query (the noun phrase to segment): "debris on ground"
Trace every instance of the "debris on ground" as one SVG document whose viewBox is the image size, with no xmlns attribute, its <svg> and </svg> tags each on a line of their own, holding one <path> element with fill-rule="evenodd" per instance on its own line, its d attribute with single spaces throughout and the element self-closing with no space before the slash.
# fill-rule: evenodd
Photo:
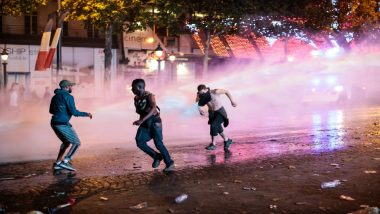
<svg viewBox="0 0 380 214">
<path fill-rule="evenodd" d="M 168 210 L 169 213 L 174 213 L 174 210 L 170 208 Z"/>
<path fill-rule="evenodd" d="M 142 209 L 148 207 L 148 203 L 147 202 L 143 202 L 136 205 L 128 207 L 131 209 Z"/>
<path fill-rule="evenodd" d="M 244 187 L 241 189 L 246 190 L 251 190 L 256 191 L 256 188 L 254 187 Z"/>
<path fill-rule="evenodd" d="M 14 177 L 3 177 L 5 178 L 0 178 L 0 181 L 5 180 L 13 180 L 16 178 Z"/>
<path fill-rule="evenodd" d="M 55 213 L 59 210 L 66 207 L 73 205 L 75 203 L 75 199 L 74 198 L 70 198 L 68 203 L 63 204 L 59 205 L 56 207 L 52 208 L 48 208 L 48 213 L 51 214 Z"/>
<path fill-rule="evenodd" d="M 242 183 L 242 181 L 240 180 L 234 180 L 234 183 Z"/>
<path fill-rule="evenodd" d="M 377 207 L 368 207 L 366 208 L 352 212 L 348 213 L 349 214 L 379 214 L 379 208 Z"/>
<path fill-rule="evenodd" d="M 99 198 L 99 199 L 103 201 L 107 201 L 110 200 L 106 197 L 103 197 L 103 196 Z"/>
<path fill-rule="evenodd" d="M 365 170 L 364 173 L 369 174 L 375 174 L 378 172 L 374 170 Z"/>
<path fill-rule="evenodd" d="M 328 182 L 324 182 L 321 184 L 321 188 L 325 189 L 326 188 L 333 188 L 341 184 L 340 180 L 336 180 Z"/>
<path fill-rule="evenodd" d="M 221 183 L 217 183 L 217 186 L 221 188 L 225 188 L 224 187 Z"/>
<path fill-rule="evenodd" d="M 333 163 L 329 165 L 334 166 L 335 166 L 335 168 L 339 169 L 340 168 L 339 164 L 335 163 Z"/>
<path fill-rule="evenodd" d="M 380 160 L 380 158 L 372 158 L 375 160 Z"/>
<path fill-rule="evenodd" d="M 180 195 L 175 198 L 175 202 L 178 204 L 183 202 L 184 201 L 188 198 L 188 195 L 186 194 L 182 194 Z"/>
<path fill-rule="evenodd" d="M 67 193 L 63 192 L 54 192 L 55 196 L 58 197 L 63 196 Z"/>
<path fill-rule="evenodd" d="M 277 206 L 275 205 L 269 205 L 269 208 L 272 209 L 277 209 Z"/>
<path fill-rule="evenodd" d="M 306 202 L 297 202 L 294 204 L 299 205 L 306 205 L 310 203 Z"/>
<path fill-rule="evenodd" d="M 295 169 L 296 167 L 292 165 L 290 165 L 289 164 L 288 169 Z"/>
<path fill-rule="evenodd" d="M 229 192 L 223 192 L 224 195 L 229 195 Z"/>
<path fill-rule="evenodd" d="M 349 196 L 344 195 L 340 195 L 340 197 L 339 198 L 343 200 L 352 201 L 356 200 L 355 199 Z"/>
<path fill-rule="evenodd" d="M 22 177 L 27 178 L 34 176 L 36 176 L 36 173 L 31 173 L 33 174 L 29 174 Z"/>
<path fill-rule="evenodd" d="M 32 211 L 30 211 L 26 214 L 43 214 L 43 212 L 36 210 Z"/>
<path fill-rule="evenodd" d="M 279 198 L 274 198 L 271 200 L 275 201 L 279 201 L 281 199 Z"/>
</svg>

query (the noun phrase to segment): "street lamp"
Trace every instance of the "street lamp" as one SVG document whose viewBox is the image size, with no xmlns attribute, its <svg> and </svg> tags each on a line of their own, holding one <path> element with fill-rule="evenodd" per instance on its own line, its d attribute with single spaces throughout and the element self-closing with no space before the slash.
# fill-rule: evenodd
<svg viewBox="0 0 380 214">
<path fill-rule="evenodd" d="M 175 77 L 176 80 L 176 74 L 173 70 L 174 64 L 175 59 L 176 61 L 176 57 L 173 52 L 169 55 L 169 56 L 168 58 L 171 63 L 171 67 L 170 71 L 171 69 L 171 75 L 170 73 L 171 77 L 172 82 L 173 81 Z"/>
<path fill-rule="evenodd" d="M 158 60 L 158 74 L 161 70 L 161 58 L 163 54 L 163 50 L 160 45 L 159 43 L 157 47 L 155 50 L 155 54 L 158 59 L 157 62 Z"/>
<path fill-rule="evenodd" d="M 4 81 L 4 90 L 6 90 L 7 82 L 7 74 L 6 69 L 8 57 L 8 52 L 7 54 L 6 48 L 3 48 L 3 50 L 1 54 L 2 63 L 3 65 Z"/>
</svg>

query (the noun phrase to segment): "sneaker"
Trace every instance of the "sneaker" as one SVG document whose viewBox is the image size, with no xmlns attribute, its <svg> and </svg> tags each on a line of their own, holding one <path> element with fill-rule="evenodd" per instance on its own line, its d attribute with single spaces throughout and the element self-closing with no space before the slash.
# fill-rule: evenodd
<svg viewBox="0 0 380 214">
<path fill-rule="evenodd" d="M 159 167 L 161 160 L 163 160 L 163 158 L 160 154 L 159 156 L 156 160 L 155 158 L 152 164 L 152 167 L 155 168 Z"/>
<path fill-rule="evenodd" d="M 169 172 L 174 171 L 175 166 L 173 161 L 169 166 L 167 165 L 163 171 L 164 172 Z"/>
<path fill-rule="evenodd" d="M 228 139 L 228 140 L 224 142 L 224 150 L 228 150 L 231 144 L 232 144 L 232 140 L 230 139 Z"/>
<path fill-rule="evenodd" d="M 76 170 L 71 164 L 67 162 L 68 163 L 62 162 L 58 165 L 61 167 L 70 171 L 76 171 Z"/>
<path fill-rule="evenodd" d="M 62 168 L 59 164 L 55 163 L 54 162 L 52 169 L 55 170 L 61 170 Z"/>
<path fill-rule="evenodd" d="M 207 150 L 215 150 L 216 149 L 216 145 L 211 144 L 206 147 L 204 148 Z"/>
</svg>

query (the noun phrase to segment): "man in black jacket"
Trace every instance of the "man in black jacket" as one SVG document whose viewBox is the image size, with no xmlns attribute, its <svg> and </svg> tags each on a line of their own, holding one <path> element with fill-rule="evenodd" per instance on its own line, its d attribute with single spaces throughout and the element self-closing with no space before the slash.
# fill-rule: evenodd
<svg viewBox="0 0 380 214">
<path fill-rule="evenodd" d="M 76 84 L 66 80 L 62 80 L 59 84 L 60 88 L 54 91 L 55 95 L 51 98 L 50 108 L 49 112 L 52 114 L 51 125 L 53 130 L 57 136 L 62 142 L 56 161 L 53 165 L 53 170 L 55 171 L 65 169 L 72 171 L 77 171 L 70 163 L 75 153 L 78 149 L 80 145 L 80 141 L 75 131 L 72 126 L 69 122 L 72 116 L 81 117 L 90 117 L 92 120 L 92 114 L 90 113 L 78 111 L 75 106 L 74 97 L 70 94 L 72 91 L 72 87 Z M 62 159 L 65 152 L 70 145 L 71 143 L 71 147 L 63 160 Z"/>
</svg>

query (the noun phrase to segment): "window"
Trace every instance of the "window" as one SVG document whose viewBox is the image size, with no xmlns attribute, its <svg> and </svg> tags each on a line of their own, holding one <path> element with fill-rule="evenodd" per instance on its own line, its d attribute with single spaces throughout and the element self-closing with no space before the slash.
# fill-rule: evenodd
<svg viewBox="0 0 380 214">
<path fill-rule="evenodd" d="M 37 34 L 37 13 L 35 12 L 31 15 L 25 15 L 24 18 L 24 33 L 29 35 L 33 35 Z"/>
<path fill-rule="evenodd" d="M 88 24 L 87 27 L 87 34 L 88 38 L 98 38 L 99 36 L 98 30 L 96 29 L 94 25 L 90 24 Z"/>
</svg>

